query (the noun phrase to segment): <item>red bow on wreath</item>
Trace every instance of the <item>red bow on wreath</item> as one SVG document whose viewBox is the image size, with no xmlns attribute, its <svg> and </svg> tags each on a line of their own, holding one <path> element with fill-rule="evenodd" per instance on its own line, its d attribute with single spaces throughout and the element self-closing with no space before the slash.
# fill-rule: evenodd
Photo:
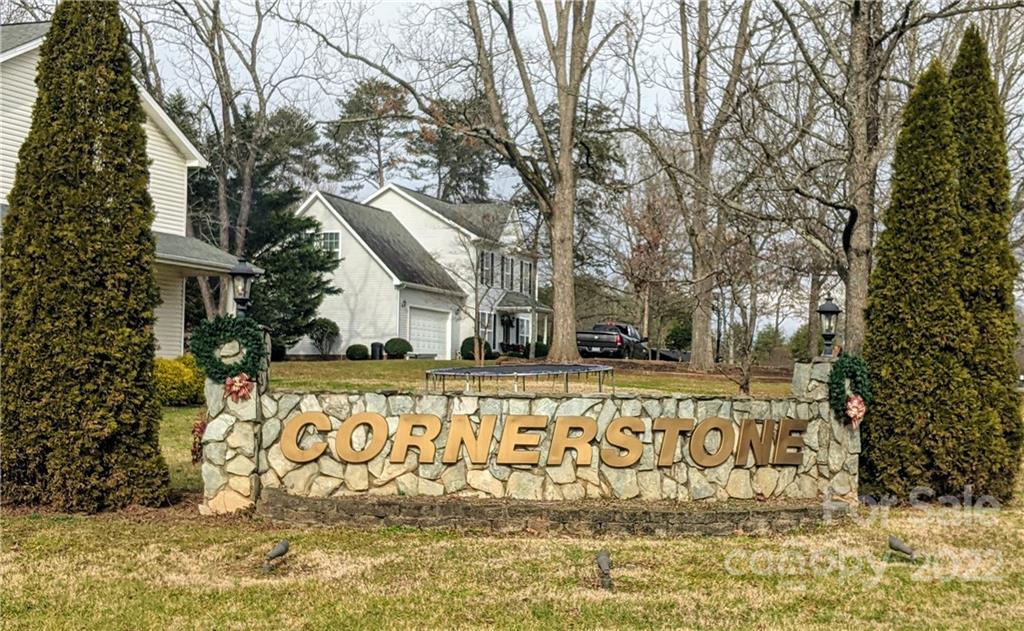
<svg viewBox="0 0 1024 631">
<path fill-rule="evenodd" d="M 231 398 L 233 402 L 237 403 L 241 400 L 247 400 L 250 396 L 255 384 L 246 373 L 243 372 L 236 376 L 227 378 L 224 387 L 225 395 Z"/>
<path fill-rule="evenodd" d="M 849 418 L 854 429 L 856 429 L 862 421 L 866 413 L 866 404 L 864 400 L 860 395 L 852 394 L 847 399 L 845 412 L 848 418 Z"/>
</svg>

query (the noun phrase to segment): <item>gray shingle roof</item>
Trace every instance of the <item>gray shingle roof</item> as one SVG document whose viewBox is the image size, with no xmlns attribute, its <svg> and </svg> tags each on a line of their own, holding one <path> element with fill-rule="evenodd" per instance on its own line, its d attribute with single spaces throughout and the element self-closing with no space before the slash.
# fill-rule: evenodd
<svg viewBox="0 0 1024 631">
<path fill-rule="evenodd" d="M 402 225 L 391 213 L 321 191 L 324 198 L 389 270 L 402 282 L 409 283 L 461 294 L 460 288 L 445 270 Z"/>
<path fill-rule="evenodd" d="M 494 241 L 499 240 L 511 213 L 511 206 L 505 202 L 465 203 L 455 204 L 444 201 L 396 184 L 394 186 L 449 220 L 479 237 Z"/>
<path fill-rule="evenodd" d="M 515 311 L 526 311 L 533 310 L 541 312 L 553 312 L 552 308 L 539 302 L 530 296 L 516 292 L 508 291 L 497 304 L 495 308 L 498 310 Z"/>
<path fill-rule="evenodd" d="M 35 22 L 6 24 L 0 25 L 0 53 L 6 52 L 34 40 L 43 37 L 48 31 L 50 26 L 50 22 Z"/>
<path fill-rule="evenodd" d="M 195 238 L 154 231 L 156 243 L 156 259 L 160 262 L 178 264 L 190 267 L 225 272 L 229 271 L 238 261 L 234 256 L 214 246 Z"/>
</svg>

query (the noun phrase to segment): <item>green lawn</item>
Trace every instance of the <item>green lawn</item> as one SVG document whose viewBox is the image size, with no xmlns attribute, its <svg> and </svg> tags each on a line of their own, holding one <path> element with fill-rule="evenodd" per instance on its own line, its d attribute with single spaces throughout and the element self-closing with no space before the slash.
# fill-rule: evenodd
<svg viewBox="0 0 1024 631">
<path fill-rule="evenodd" d="M 403 360 L 383 361 L 343 361 L 295 361 L 276 363 L 272 366 L 271 381 L 273 387 L 318 390 L 421 390 L 425 388 L 424 376 L 427 369 L 441 367 L 474 365 L 468 361 Z M 615 382 L 619 389 L 654 393 L 661 392 L 705 394 L 737 394 L 738 385 L 723 375 L 709 375 L 683 372 L 673 373 L 619 368 L 616 372 Z M 791 384 L 784 380 L 754 380 L 753 395 L 780 396 L 789 394 Z M 561 392 L 563 386 L 560 380 L 531 380 L 526 381 L 528 392 Z M 484 381 L 484 392 L 511 391 L 512 382 L 506 379 L 498 382 Z M 574 378 L 570 385 L 574 391 L 596 391 L 598 383 L 593 378 L 582 382 Z M 461 387 L 461 384 L 449 381 L 449 387 Z"/>
<path fill-rule="evenodd" d="M 963 513 L 893 510 L 885 522 L 858 520 L 788 536 L 708 538 L 581 538 L 477 535 L 393 528 L 373 530 L 275 526 L 248 517 L 200 518 L 195 511 L 195 494 L 166 509 L 137 509 L 95 517 L 5 511 L 0 542 L 0 616 L 4 629 L 243 629 L 556 627 L 791 628 L 1020 628 L 1024 620 L 1024 512 L 1019 499 L 1013 508 L 988 512 L 969 523 L 955 522 Z M 189 462 L 189 434 L 197 409 L 167 409 L 161 436 L 176 488 L 186 492 L 200 488 L 197 470 Z M 891 531 L 917 547 L 931 560 L 923 566 L 883 562 L 886 535 Z M 594 587 L 592 557 L 601 547 L 611 551 L 617 588 L 612 594 Z M 261 557 L 279 538 L 290 538 L 293 550 L 280 570 L 268 576 L 260 572 Z"/>
</svg>

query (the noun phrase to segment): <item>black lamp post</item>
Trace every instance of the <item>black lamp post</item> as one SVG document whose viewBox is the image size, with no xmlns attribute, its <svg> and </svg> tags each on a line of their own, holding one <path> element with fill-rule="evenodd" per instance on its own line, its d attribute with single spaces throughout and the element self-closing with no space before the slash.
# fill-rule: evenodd
<svg viewBox="0 0 1024 631">
<path fill-rule="evenodd" d="M 244 257 L 239 259 L 237 264 L 233 267 L 229 273 L 231 277 L 235 303 L 238 317 L 245 317 L 246 312 L 251 303 L 251 291 L 253 280 L 259 275 L 259 271 L 248 263 Z"/>
<path fill-rule="evenodd" d="M 833 352 L 833 341 L 836 335 L 836 330 L 838 319 L 841 309 L 833 301 L 830 294 L 824 303 L 818 307 L 817 312 L 820 318 L 821 332 L 824 342 L 823 357 L 831 357 Z"/>
</svg>

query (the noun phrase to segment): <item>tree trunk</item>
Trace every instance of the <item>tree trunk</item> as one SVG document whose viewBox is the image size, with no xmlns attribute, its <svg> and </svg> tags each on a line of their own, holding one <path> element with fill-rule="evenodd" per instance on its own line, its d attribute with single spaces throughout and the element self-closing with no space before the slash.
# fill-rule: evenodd
<svg viewBox="0 0 1024 631">
<path fill-rule="evenodd" d="M 549 354 L 549 359 L 554 362 L 574 361 L 579 359 L 575 333 L 576 327 L 576 316 L 574 286 L 574 265 L 573 246 L 575 191 L 575 178 L 570 174 L 566 174 L 562 181 L 558 183 L 553 207 L 550 214 L 550 225 L 551 241 L 554 323 Z"/>
<path fill-rule="evenodd" d="M 847 97 L 849 146 L 850 154 L 847 169 L 847 182 L 849 198 L 853 209 L 844 233 L 844 251 L 847 262 L 846 295 L 845 307 L 846 323 L 843 347 L 851 352 L 860 353 L 863 347 L 865 332 L 864 310 L 867 303 L 868 280 L 870 274 L 874 219 L 874 198 L 877 170 L 873 153 L 877 142 L 877 94 L 870 77 L 874 70 L 873 60 L 878 56 L 871 27 L 880 19 L 879 8 L 868 2 L 854 2 L 851 13 L 851 39 Z"/>
<path fill-rule="evenodd" d="M 713 343 L 714 336 L 711 325 L 714 282 L 711 273 L 711 266 L 704 255 L 694 253 L 694 306 L 692 314 L 692 338 L 690 368 L 694 370 L 701 371 L 708 371 L 712 369 L 715 361 Z"/>
</svg>

